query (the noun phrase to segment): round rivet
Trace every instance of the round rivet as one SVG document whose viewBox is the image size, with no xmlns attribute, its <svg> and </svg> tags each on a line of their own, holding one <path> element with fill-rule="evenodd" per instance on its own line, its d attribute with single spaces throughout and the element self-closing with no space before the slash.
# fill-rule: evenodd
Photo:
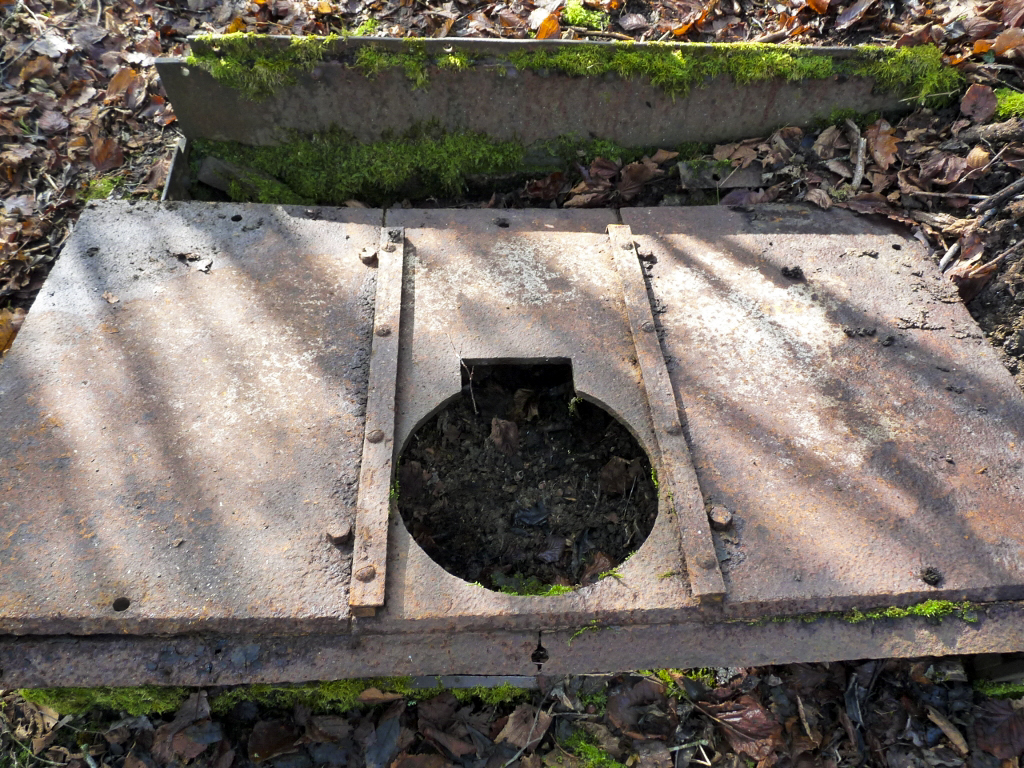
<svg viewBox="0 0 1024 768">
<path fill-rule="evenodd" d="M 385 243 L 382 247 L 385 251 L 389 252 L 393 252 L 397 249 L 394 243 L 390 241 Z"/>
<path fill-rule="evenodd" d="M 362 582 L 368 582 L 373 580 L 376 576 L 376 570 L 371 564 L 360 569 L 355 575 L 357 579 Z"/>
<path fill-rule="evenodd" d="M 385 337 L 390 335 L 391 331 L 390 326 L 385 324 L 378 327 L 376 331 L 376 335 L 380 337 Z"/>
<path fill-rule="evenodd" d="M 718 564 L 716 557 L 710 556 L 706 556 L 699 561 L 699 565 L 702 569 L 707 570 L 712 570 L 716 568 Z"/>
<path fill-rule="evenodd" d="M 384 438 L 384 434 L 382 430 L 377 429 L 369 432 L 367 438 L 370 443 L 380 443 Z"/>
<path fill-rule="evenodd" d="M 624 250 L 631 250 L 633 246 L 634 245 L 630 242 L 624 242 L 620 247 Z"/>
<path fill-rule="evenodd" d="M 667 427 L 666 432 L 670 435 L 677 435 L 681 434 L 682 430 L 680 425 L 676 424 L 672 424 Z"/>
<path fill-rule="evenodd" d="M 641 330 L 647 333 L 652 333 L 655 329 L 654 323 L 650 321 L 645 321 L 641 326 Z"/>
</svg>

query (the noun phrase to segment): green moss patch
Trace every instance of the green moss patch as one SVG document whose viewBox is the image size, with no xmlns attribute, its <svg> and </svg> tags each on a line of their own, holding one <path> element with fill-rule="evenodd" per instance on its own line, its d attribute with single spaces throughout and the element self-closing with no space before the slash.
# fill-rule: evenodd
<svg viewBox="0 0 1024 768">
<path fill-rule="evenodd" d="M 489 60 L 497 76 L 504 73 L 501 63 L 525 70 L 560 72 L 572 76 L 601 76 L 611 74 L 627 79 L 644 77 L 671 96 L 684 95 L 695 87 L 703 87 L 716 77 L 727 76 L 742 85 L 777 79 L 793 81 L 855 75 L 873 78 L 880 88 L 920 103 L 949 100 L 964 83 L 959 72 L 943 63 L 941 50 L 934 46 L 885 49 L 861 46 L 852 58 L 841 59 L 814 53 L 798 46 L 765 44 L 654 44 L 642 46 L 624 43 L 615 45 L 582 44 L 521 51 Z M 253 100 L 265 99 L 279 87 L 296 83 L 297 74 L 309 71 L 329 53 L 334 36 L 322 38 L 295 37 L 286 48 L 253 34 L 238 34 L 204 37 L 187 63 L 210 72 L 215 78 Z M 360 46 L 349 65 L 371 77 L 387 69 L 400 68 L 416 88 L 428 88 L 431 68 L 465 69 L 475 63 L 469 52 L 448 49 L 436 56 L 428 53 L 422 39 L 406 38 L 403 51 L 389 51 L 375 45 Z M 607 25 L 606 15 L 583 7 L 581 0 L 570 0 L 563 13 L 568 23 L 597 28 Z"/>
<path fill-rule="evenodd" d="M 231 190 L 234 199 L 245 202 L 340 205 L 353 198 L 372 205 L 384 205 L 404 196 L 454 194 L 462 192 L 468 176 L 504 174 L 524 169 L 523 146 L 517 142 L 497 141 L 476 133 L 445 133 L 429 129 L 420 129 L 402 136 L 370 143 L 360 143 L 338 131 L 298 138 L 277 146 L 257 147 L 229 142 L 195 142 L 198 155 L 211 155 L 272 177 L 281 183 L 272 182 L 254 173 L 245 184 Z"/>
<path fill-rule="evenodd" d="M 188 57 L 186 64 L 205 70 L 221 83 L 239 91 L 248 99 L 258 101 L 271 95 L 282 86 L 295 84 L 298 74 L 311 71 L 324 58 L 327 48 L 338 36 L 314 37 L 293 37 L 287 47 L 279 47 L 266 40 L 265 36 L 246 33 L 235 33 L 219 36 L 208 36 L 201 39 L 210 47 L 208 52 L 194 53 Z"/>
<path fill-rule="evenodd" d="M 222 715 L 228 713 L 238 704 L 245 701 L 251 701 L 271 709 L 291 709 L 298 703 L 317 713 L 342 713 L 363 705 L 359 698 L 360 694 L 372 687 L 384 692 L 408 696 L 414 693 L 408 677 L 391 678 L 367 678 L 289 685 L 255 684 L 237 688 L 212 696 L 210 700 L 211 712 Z"/>
<path fill-rule="evenodd" d="M 597 739 L 581 729 L 573 730 L 563 747 L 580 759 L 583 768 L 626 768 L 623 764 L 615 760 L 598 745 Z"/>
<path fill-rule="evenodd" d="M 1006 88 L 996 89 L 995 93 L 997 100 L 997 110 L 996 115 L 997 119 L 1004 120 L 1014 117 L 1024 117 L 1024 93 L 1017 92 Z"/>
<path fill-rule="evenodd" d="M 61 714 L 80 714 L 96 709 L 124 712 L 130 715 L 157 714 L 175 711 L 188 696 L 190 690 L 180 687 L 141 686 L 134 687 L 20 689 L 19 693 L 25 700 L 54 710 Z"/>
<path fill-rule="evenodd" d="M 900 620 L 911 618 L 926 618 L 938 621 L 948 618 L 956 618 L 971 624 L 978 621 L 978 606 L 968 601 L 956 602 L 945 600 L 927 600 L 904 608 L 893 606 L 866 610 L 854 609 L 842 612 L 821 612 L 793 615 L 782 615 L 745 622 L 755 626 L 762 626 L 769 623 L 782 623 L 794 621 L 810 623 L 829 618 L 838 619 L 853 624 L 886 619 Z"/>
<path fill-rule="evenodd" d="M 591 10 L 584 7 L 582 0 L 567 0 L 563 12 L 563 19 L 568 25 L 579 26 L 597 30 L 604 30 L 609 25 L 609 17 L 607 13 Z"/>
<path fill-rule="evenodd" d="M 1024 697 L 1024 683 L 1004 682 L 996 682 L 985 680 L 978 680 L 973 683 L 974 689 L 985 695 L 994 698 L 1019 698 Z"/>
</svg>

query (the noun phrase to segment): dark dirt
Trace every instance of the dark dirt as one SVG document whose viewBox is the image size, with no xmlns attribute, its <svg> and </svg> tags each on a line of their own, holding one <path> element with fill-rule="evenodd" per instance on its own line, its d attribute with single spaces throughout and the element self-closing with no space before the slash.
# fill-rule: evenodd
<svg viewBox="0 0 1024 768">
<path fill-rule="evenodd" d="M 398 507 L 409 530 L 430 556 L 450 573 L 493 589 L 528 590 L 541 584 L 574 585 L 590 583 L 632 554 L 647 537 L 657 515 L 657 497 L 647 456 L 629 432 L 603 409 L 574 397 L 569 366 L 475 366 L 461 396 L 420 428 L 413 436 L 400 461 Z"/>
</svg>

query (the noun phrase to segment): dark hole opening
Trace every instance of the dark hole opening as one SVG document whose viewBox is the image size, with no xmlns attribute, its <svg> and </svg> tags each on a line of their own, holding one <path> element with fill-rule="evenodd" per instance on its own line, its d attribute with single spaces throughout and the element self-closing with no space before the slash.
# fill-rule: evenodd
<svg viewBox="0 0 1024 768">
<path fill-rule="evenodd" d="M 242 216 L 238 214 L 231 216 L 231 221 L 234 222 L 239 222 L 242 220 Z"/>
<path fill-rule="evenodd" d="M 412 536 L 439 565 L 454 575 L 487 588 L 522 595 L 558 594 L 615 574 L 614 568 L 640 547 L 652 529 L 657 513 L 657 494 L 648 457 L 627 429 L 605 410 L 576 396 L 570 363 L 481 364 L 466 360 L 462 367 L 463 393 L 415 431 L 398 464 L 398 509 Z"/>
<path fill-rule="evenodd" d="M 126 597 L 119 597 L 114 600 L 112 606 L 114 611 L 118 612 L 122 612 L 128 609 L 130 605 L 130 600 Z"/>
<path fill-rule="evenodd" d="M 898 244 L 892 244 L 892 249 L 897 250 L 897 251 L 902 249 L 902 246 Z"/>
<path fill-rule="evenodd" d="M 547 662 L 549 658 L 549 654 L 543 646 L 539 642 L 537 647 L 531 656 L 531 661 L 539 665 Z"/>
</svg>

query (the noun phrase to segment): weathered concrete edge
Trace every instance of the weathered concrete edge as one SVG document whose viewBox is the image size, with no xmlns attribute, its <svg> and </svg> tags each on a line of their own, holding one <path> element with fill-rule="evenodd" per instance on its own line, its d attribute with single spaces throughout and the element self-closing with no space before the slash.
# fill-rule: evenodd
<svg viewBox="0 0 1024 768">
<path fill-rule="evenodd" d="M 754 626 L 742 623 L 689 623 L 642 627 L 582 628 L 548 633 L 532 631 L 414 634 L 388 637 L 379 635 L 280 637 L 254 635 L 163 638 L 110 636 L 81 639 L 64 637 L 0 638 L 0 684 L 7 687 L 110 686 L 149 684 L 209 686 L 249 683 L 276 683 L 399 675 L 522 675 L 603 672 L 641 668 L 683 668 L 867 659 L 1024 651 L 1024 602 L 989 604 L 980 609 L 976 624 L 949 617 L 940 623 L 926 618 L 868 621 L 855 625 L 830 617 L 811 623 L 791 621 Z M 542 647 L 548 661 L 539 665 L 533 660 Z"/>
</svg>

